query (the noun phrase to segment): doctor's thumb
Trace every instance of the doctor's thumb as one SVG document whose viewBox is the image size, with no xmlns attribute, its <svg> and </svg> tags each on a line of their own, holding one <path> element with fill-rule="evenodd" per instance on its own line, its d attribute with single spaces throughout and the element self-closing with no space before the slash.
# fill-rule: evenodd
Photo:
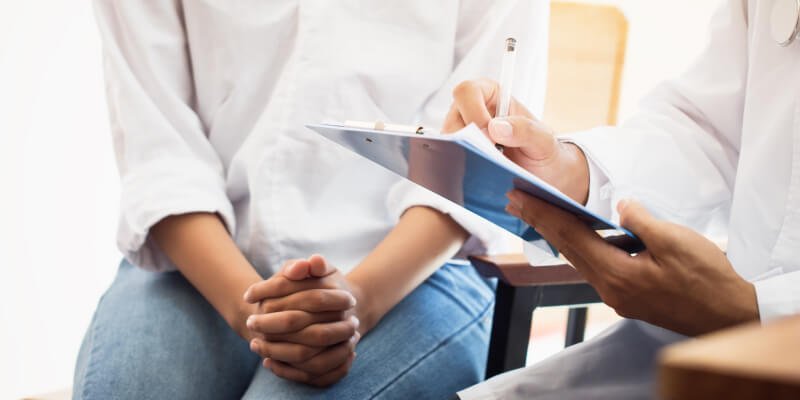
<svg viewBox="0 0 800 400">
<path fill-rule="evenodd" d="M 661 222 L 651 214 L 645 207 L 635 200 L 628 199 L 624 199 L 617 203 L 617 210 L 620 216 L 620 224 L 640 238 L 649 248 L 649 244 L 657 240 L 657 235 L 658 227 Z"/>
<path fill-rule="evenodd" d="M 556 142 L 553 132 L 549 127 L 540 121 L 528 117 L 520 116 L 512 116 L 504 118 L 496 118 L 490 121 L 488 128 L 491 139 L 497 143 L 507 147 L 524 148 L 538 152 L 550 150 Z"/>
</svg>

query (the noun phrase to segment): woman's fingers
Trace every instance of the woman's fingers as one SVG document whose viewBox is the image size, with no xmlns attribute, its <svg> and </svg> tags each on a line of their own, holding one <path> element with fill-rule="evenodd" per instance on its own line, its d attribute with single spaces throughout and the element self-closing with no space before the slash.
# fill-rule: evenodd
<svg viewBox="0 0 800 400">
<path fill-rule="evenodd" d="M 288 364 L 277 360 L 267 358 L 263 362 L 263 366 L 269 369 L 277 376 L 289 380 L 301 383 L 305 383 L 307 384 L 314 378 L 310 373 L 292 367 Z"/>
<path fill-rule="evenodd" d="M 302 280 L 308 278 L 310 275 L 310 264 L 308 260 L 301 260 L 291 260 L 285 263 L 281 269 L 280 274 L 287 279 L 294 281 Z"/>
<path fill-rule="evenodd" d="M 314 324 L 293 333 L 283 334 L 269 334 L 265 335 L 266 340 L 276 342 L 288 342 L 316 347 L 329 346 L 343 342 L 355 335 L 359 325 L 358 319 L 353 316 L 347 320 L 327 323 Z"/>
<path fill-rule="evenodd" d="M 321 376 L 316 377 L 309 373 L 293 367 L 286 363 L 277 360 L 269 359 L 265 359 L 263 363 L 264 367 L 270 369 L 275 375 L 285 379 L 320 387 L 327 387 L 339 381 L 345 377 L 349 371 L 355 358 L 355 353 L 351 353 L 347 361 L 335 369 Z"/>
<path fill-rule="evenodd" d="M 283 297 L 264 300 L 261 304 L 261 310 L 266 313 L 270 313 L 291 310 L 300 310 L 315 313 L 333 311 L 346 311 L 354 307 L 356 303 L 356 299 L 349 291 L 341 289 L 309 289 L 294 293 Z"/>
<path fill-rule="evenodd" d="M 274 358 L 285 362 L 294 363 L 300 363 L 311 359 L 327 349 L 324 347 L 316 347 L 286 342 L 276 342 L 268 341 L 256 338 L 250 341 L 250 350 L 264 358 Z"/>
<path fill-rule="evenodd" d="M 359 336 L 358 332 L 345 342 L 339 344 L 328 348 L 324 351 L 302 362 L 291 363 L 293 367 L 310 373 L 315 376 L 320 376 L 332 371 L 345 363 L 354 352 Z"/>
<path fill-rule="evenodd" d="M 344 320 L 346 316 L 344 311 L 337 311 L 314 313 L 298 310 L 288 310 L 286 311 L 263 314 L 256 314 L 249 317 L 247 321 L 247 327 L 251 330 L 266 334 L 275 334 L 296 332 L 313 324 L 339 321 Z"/>
<path fill-rule="evenodd" d="M 310 277 L 318 278 L 322 278 L 337 272 L 337 269 L 329 264 L 327 262 L 324 257 L 318 254 L 316 254 L 311 256 L 308 260 L 309 264 L 309 273 Z"/>
<path fill-rule="evenodd" d="M 324 257 L 316 253 L 306 260 L 290 260 L 289 262 L 285 263 L 281 270 L 281 274 L 286 278 L 293 281 L 297 281 L 309 278 L 321 278 L 337 272 L 336 268 L 328 264 Z"/>
<path fill-rule="evenodd" d="M 336 383 L 344 378 L 348 374 L 354 360 L 356 356 L 356 353 L 351 353 L 346 362 L 340 366 L 333 370 L 321 376 L 315 378 L 310 381 L 309 384 L 319 387 L 327 387 Z"/>
</svg>

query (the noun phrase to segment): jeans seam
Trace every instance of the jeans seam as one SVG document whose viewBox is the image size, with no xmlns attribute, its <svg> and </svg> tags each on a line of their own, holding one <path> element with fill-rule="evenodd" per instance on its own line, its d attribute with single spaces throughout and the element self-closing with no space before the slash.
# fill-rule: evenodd
<svg viewBox="0 0 800 400">
<path fill-rule="evenodd" d="M 467 329 L 480 322 L 493 307 L 495 301 L 490 301 L 479 314 L 453 334 L 445 338 L 435 346 L 428 352 L 423 355 L 417 360 L 412 363 L 398 375 L 388 382 L 369 398 L 373 400 L 393 384 L 416 367 L 417 365 L 448 344 L 455 338 L 467 333 Z"/>
<path fill-rule="evenodd" d="M 87 389 L 91 386 L 89 378 L 93 375 L 94 371 L 93 366 L 94 361 L 97 359 L 96 355 L 97 347 L 96 342 L 97 332 L 99 328 L 96 318 L 99 313 L 105 298 L 105 293 L 100 299 L 94 316 L 91 322 L 90 330 L 89 334 L 90 338 L 88 343 L 91 347 L 87 356 L 85 368 L 83 375 L 81 391 L 81 398 L 82 400 L 87 398 L 89 390 Z"/>
<path fill-rule="evenodd" d="M 461 298 L 460 298 L 452 293 L 454 292 L 440 283 L 435 281 L 426 282 L 440 290 L 444 295 L 452 300 L 455 304 L 466 312 L 471 314 L 472 310 L 463 303 Z M 491 294 L 489 297 L 480 297 L 484 300 L 487 300 L 489 304 L 493 304 L 493 299 Z M 486 282 L 480 282 L 485 283 Z"/>
</svg>

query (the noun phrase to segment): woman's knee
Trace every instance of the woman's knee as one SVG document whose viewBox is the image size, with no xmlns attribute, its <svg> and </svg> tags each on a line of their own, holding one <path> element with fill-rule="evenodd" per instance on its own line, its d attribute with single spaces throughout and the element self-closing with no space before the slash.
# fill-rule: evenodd
<svg viewBox="0 0 800 400">
<path fill-rule="evenodd" d="M 179 273 L 150 273 L 123 262 L 113 283 L 101 299 L 83 343 L 76 368 L 74 391 L 74 398 L 136 398 L 165 397 L 223 398 L 229 395 L 241 396 L 259 360 L 196 290 Z"/>
</svg>

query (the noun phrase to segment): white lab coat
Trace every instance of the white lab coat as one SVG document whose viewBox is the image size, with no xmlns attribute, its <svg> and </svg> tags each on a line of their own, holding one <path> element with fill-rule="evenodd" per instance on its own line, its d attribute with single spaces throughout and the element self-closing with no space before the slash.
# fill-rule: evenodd
<svg viewBox="0 0 800 400">
<path fill-rule="evenodd" d="M 800 311 L 800 72 L 800 41 L 781 48 L 770 35 L 771 0 L 728 0 L 713 20 L 710 45 L 699 59 L 682 77 L 661 86 L 644 101 L 642 111 L 620 128 L 605 128 L 569 135 L 569 139 L 581 146 L 594 164 L 590 207 L 611 216 L 613 206 L 620 198 L 636 197 L 662 218 L 682 223 L 713 236 L 728 233 L 728 256 L 737 273 L 754 283 L 762 322 Z M 600 337 L 570 349 L 538 365 L 501 376 L 461 393 L 463 399 L 519 398 L 548 399 L 651 398 L 655 353 L 661 346 L 683 338 L 679 335 L 636 321 L 624 321 Z"/>
<path fill-rule="evenodd" d="M 505 37 L 516 36 L 520 42 L 516 94 L 537 110 L 543 102 L 547 34 L 548 2 L 544 0 L 462 1 L 429 2 L 424 0 L 268 1 L 191 0 L 125 1 L 95 0 L 96 11 L 102 38 L 113 135 L 122 184 L 118 245 L 128 259 L 140 267 L 160 271 L 174 268 L 147 237 L 151 226 L 168 215 L 202 211 L 218 213 L 248 259 L 264 275 L 270 275 L 284 260 L 321 253 L 345 272 L 353 267 L 386 235 L 406 208 L 424 204 L 450 213 L 475 236 L 472 244 L 492 245 L 498 231 L 454 210 L 452 205 L 417 188 L 307 130 L 303 124 L 352 119 L 414 123 L 438 127 L 450 106 L 452 88 L 460 81 L 477 76 L 497 77 Z"/>
</svg>

